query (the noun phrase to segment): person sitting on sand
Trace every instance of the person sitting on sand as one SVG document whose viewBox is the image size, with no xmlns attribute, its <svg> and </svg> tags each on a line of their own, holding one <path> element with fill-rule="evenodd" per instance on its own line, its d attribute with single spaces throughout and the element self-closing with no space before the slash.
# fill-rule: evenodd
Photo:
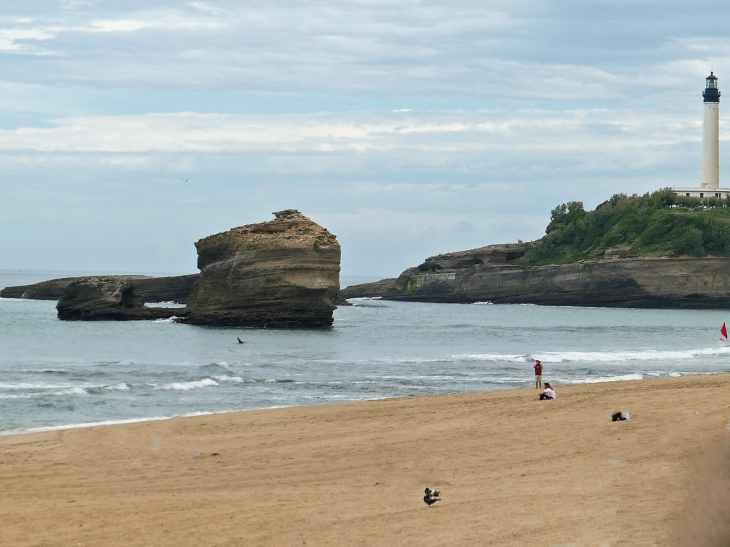
<svg viewBox="0 0 730 547">
<path fill-rule="evenodd" d="M 612 421 L 627 421 L 631 418 L 630 417 L 629 413 L 625 413 L 616 411 L 618 412 L 613 413 L 612 416 Z"/>
<path fill-rule="evenodd" d="M 556 399 L 557 395 L 549 382 L 545 382 L 545 388 L 543 392 L 539 396 L 539 400 L 551 400 Z"/>
</svg>

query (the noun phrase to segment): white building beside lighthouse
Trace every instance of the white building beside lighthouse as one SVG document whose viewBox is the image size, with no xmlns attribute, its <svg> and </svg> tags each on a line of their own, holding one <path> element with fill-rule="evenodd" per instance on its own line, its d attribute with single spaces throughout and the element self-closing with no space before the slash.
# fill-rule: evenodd
<svg viewBox="0 0 730 547">
<path fill-rule="evenodd" d="M 700 188 L 684 188 L 674 187 L 673 189 L 677 194 L 694 197 L 705 198 L 709 197 L 724 198 L 730 197 L 730 189 L 720 188 L 719 179 L 719 114 L 720 92 L 718 86 L 718 79 L 713 72 L 706 78 L 706 87 L 703 93 L 704 101 L 703 134 L 702 165 Z"/>
</svg>

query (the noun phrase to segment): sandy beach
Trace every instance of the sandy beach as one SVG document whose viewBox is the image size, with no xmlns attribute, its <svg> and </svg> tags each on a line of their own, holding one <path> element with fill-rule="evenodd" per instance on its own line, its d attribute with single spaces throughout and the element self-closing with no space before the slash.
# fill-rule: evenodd
<svg viewBox="0 0 730 547">
<path fill-rule="evenodd" d="M 3 545 L 141 545 L 269 545 L 273 546 L 320 545 L 488 545 L 513 546 L 713 545 L 727 539 L 722 510 L 730 491 L 729 466 L 730 375 L 720 375 L 558 386 L 559 399 L 541 403 L 531 389 L 397 399 L 242 412 L 0 437 L 0 516 Z M 429 508 L 421 501 L 426 485 L 442 490 L 442 501 Z M 615 409 L 631 412 L 630 422 L 611 423 L 610 416 Z"/>
</svg>

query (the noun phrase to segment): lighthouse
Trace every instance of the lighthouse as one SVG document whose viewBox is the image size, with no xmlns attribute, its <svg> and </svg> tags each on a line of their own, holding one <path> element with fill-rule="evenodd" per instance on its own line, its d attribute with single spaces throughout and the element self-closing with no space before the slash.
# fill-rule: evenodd
<svg viewBox="0 0 730 547">
<path fill-rule="evenodd" d="M 719 189 L 719 112 L 720 92 L 718 88 L 718 79 L 712 72 L 706 79 L 706 88 L 703 93 L 704 101 L 703 139 L 701 188 Z"/>
<path fill-rule="evenodd" d="M 730 199 L 730 188 L 720 188 L 719 179 L 719 105 L 721 93 L 718 88 L 718 79 L 712 71 L 706 79 L 706 87 L 702 94 L 703 98 L 703 128 L 702 151 L 702 166 L 700 184 L 699 188 L 672 187 L 675 193 L 689 197 Z"/>
</svg>

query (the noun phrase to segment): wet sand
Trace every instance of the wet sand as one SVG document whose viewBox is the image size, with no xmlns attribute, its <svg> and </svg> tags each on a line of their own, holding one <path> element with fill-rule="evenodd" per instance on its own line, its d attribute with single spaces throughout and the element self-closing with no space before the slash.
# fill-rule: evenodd
<svg viewBox="0 0 730 547">
<path fill-rule="evenodd" d="M 730 430 L 730 374 L 556 387 L 559 399 L 540 403 L 531 389 L 397 399 L 233 413 L 0 437 L 0 517 L 3 545 L 98 545 L 243 546 L 444 545 L 555 546 L 674 545 L 694 534 L 725 534 L 720 506 L 730 506 L 725 466 Z M 426 485 L 442 490 L 442 501 L 429 508 L 421 501 Z M 631 412 L 630 422 L 610 422 L 614 409 Z M 694 544 L 714 545 L 708 536 Z"/>
</svg>

